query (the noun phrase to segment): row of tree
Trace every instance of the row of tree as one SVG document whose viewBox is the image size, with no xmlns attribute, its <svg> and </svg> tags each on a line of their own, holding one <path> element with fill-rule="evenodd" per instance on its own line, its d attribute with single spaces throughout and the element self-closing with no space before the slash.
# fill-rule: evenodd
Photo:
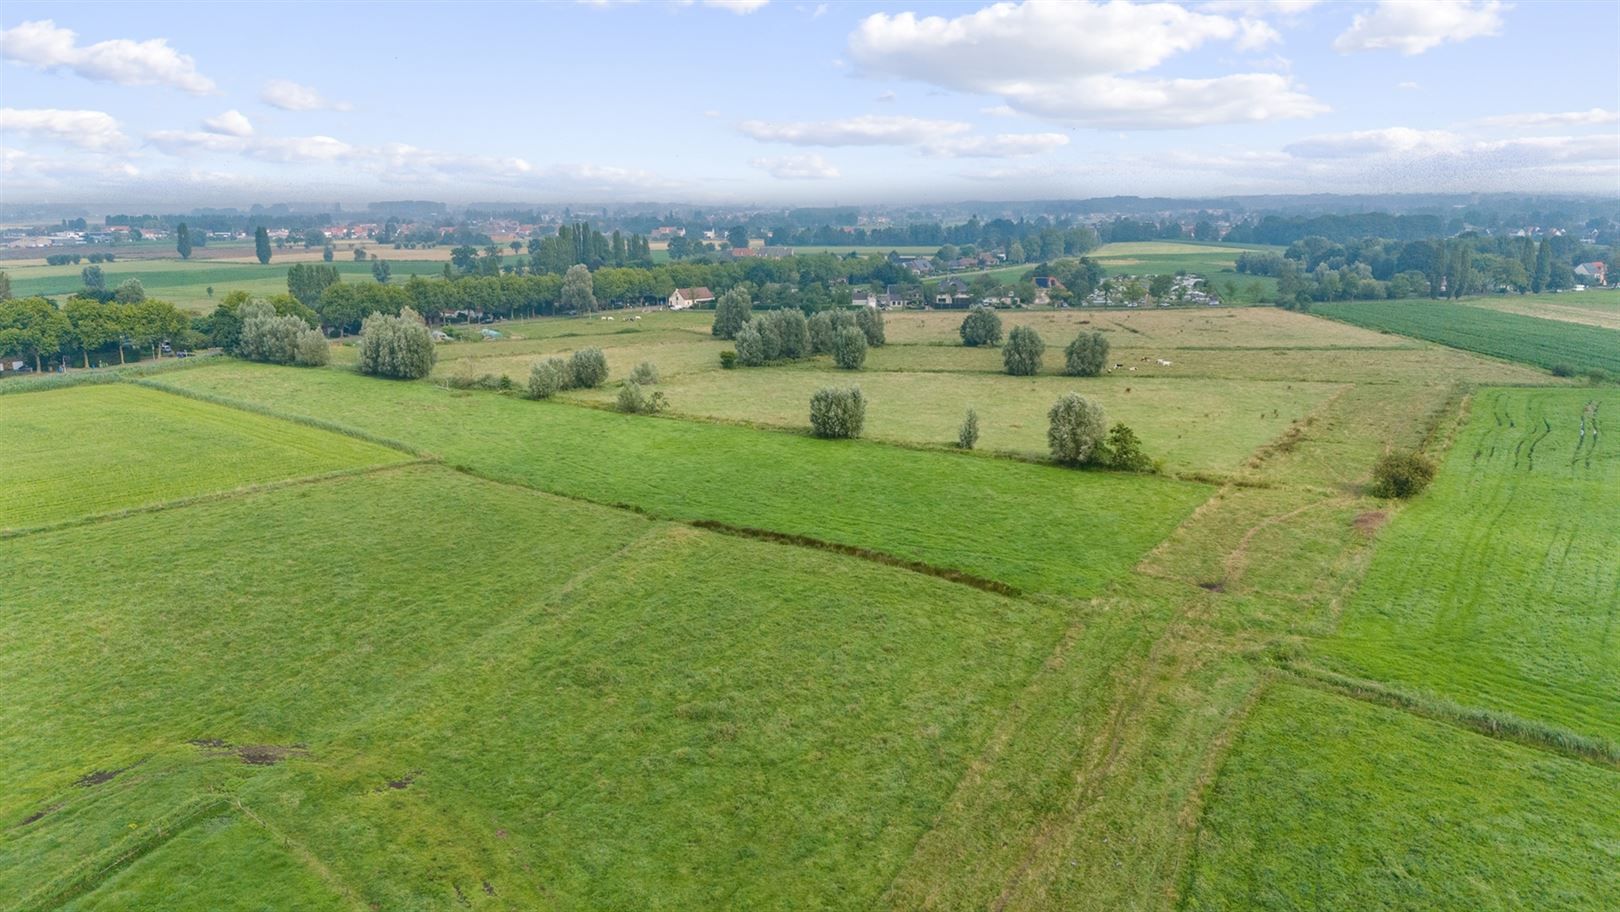
<svg viewBox="0 0 1620 912">
<path fill-rule="evenodd" d="M 202 339 L 193 328 L 191 319 L 169 303 L 150 299 L 128 302 L 76 295 L 61 306 L 48 298 L 34 297 L 0 301 L 0 356 L 32 361 L 36 370 L 57 359 L 78 361 L 86 368 L 115 354 L 119 363 L 125 363 L 127 350 L 150 351 L 154 357 L 160 356 L 162 343 L 169 342 L 176 348 L 191 348 Z"/>
</svg>

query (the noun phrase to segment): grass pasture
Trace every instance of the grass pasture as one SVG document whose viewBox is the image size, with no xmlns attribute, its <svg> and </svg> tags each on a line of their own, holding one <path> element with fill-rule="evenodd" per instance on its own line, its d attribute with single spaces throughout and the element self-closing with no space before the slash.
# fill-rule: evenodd
<svg viewBox="0 0 1620 912">
<path fill-rule="evenodd" d="M 347 436 L 123 384 L 81 386 L 0 397 L 0 423 L 10 438 L 5 459 L 0 462 L 0 529 L 13 530 L 268 482 L 410 460 L 404 453 Z M 81 436 L 93 428 L 98 443 L 87 443 Z"/>
<path fill-rule="evenodd" d="M 1525 363 L 1546 369 L 1565 366 L 1577 372 L 1595 369 L 1620 374 L 1620 330 L 1493 310 L 1467 304 L 1424 300 L 1396 300 L 1390 301 L 1340 302 L 1313 305 L 1314 313 L 1367 328 L 1406 335 L 1494 357 Z"/>
<path fill-rule="evenodd" d="M 1318 643 L 1315 652 L 1329 667 L 1343 672 L 1620 743 L 1620 567 L 1614 543 L 1620 542 L 1620 448 L 1609 425 L 1620 422 L 1620 396 L 1611 390 L 1487 390 L 1480 393 L 1434 487 L 1384 531 L 1380 549 L 1360 589 L 1347 604 L 1339 633 Z"/>
<path fill-rule="evenodd" d="M 1553 294 L 1525 295 L 1504 295 L 1462 299 L 1462 304 L 1533 317 L 1588 325 L 1620 331 L 1620 290 L 1605 289 Z"/>
<path fill-rule="evenodd" d="M 471 478 L 439 467 L 410 467 L 0 542 L 14 605 L 0 671 L 14 697 L 0 713 L 0 743 L 14 760 L 0 775 L 0 814 L 9 822 L 46 810 L 0 843 L 10 895 L 24 895 L 52 853 L 139 836 L 162 819 L 154 800 L 225 794 L 231 807 L 204 815 L 80 901 L 78 908 L 109 908 L 155 894 L 169 876 L 189 887 L 161 896 L 164 909 L 213 909 L 221 895 L 325 899 L 330 892 L 387 908 L 443 907 L 466 895 L 511 908 L 867 908 L 940 807 L 977 743 L 1050 647 L 1066 612 L 1059 606 L 1010 599 L 850 558 L 707 533 Z M 110 792 L 116 837 L 81 831 L 74 808 Z M 296 745 L 272 761 L 245 765 L 217 744 Z M 280 852 L 287 845 L 323 860 L 324 884 Z M 354 528 L 433 530 L 433 536 L 354 536 Z M 93 786 L 73 782 L 96 769 L 125 771 Z M 176 575 L 170 567 L 202 563 L 214 572 Z M 76 582 L 91 574 L 108 584 L 92 592 Z M 68 631 L 55 622 L 65 611 L 79 619 Z M 60 676 L 61 663 L 77 663 L 83 674 Z M 456 559 L 476 542 L 478 560 Z"/>
</svg>

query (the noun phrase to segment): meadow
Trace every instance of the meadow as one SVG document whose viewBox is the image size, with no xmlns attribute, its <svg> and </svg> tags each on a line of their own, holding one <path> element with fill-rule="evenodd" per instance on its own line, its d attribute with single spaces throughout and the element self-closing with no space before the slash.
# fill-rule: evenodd
<svg viewBox="0 0 1620 912">
<path fill-rule="evenodd" d="M 1461 299 L 1464 304 L 1533 317 L 1583 324 L 1620 331 L 1620 289 L 1603 289 L 1554 294 L 1489 296 Z"/>
<path fill-rule="evenodd" d="M 322 370 L 219 361 L 0 397 L 0 426 L 24 427 L 20 483 L 0 485 L 6 511 L 43 514 L 0 538 L 7 644 L 0 657 L 0 846 L 0 909 L 1178 909 L 1608 908 L 1617 900 L 1617 674 L 1605 620 L 1620 612 L 1613 561 L 1616 456 L 1600 430 L 1620 404 L 1612 390 L 1434 343 L 1271 308 L 1004 312 L 1046 336 L 1048 371 L 1028 379 L 1000 374 L 1000 351 L 959 345 L 960 313 L 895 313 L 863 371 L 839 371 L 826 361 L 723 371 L 707 313 L 500 323 L 503 339 L 443 343 L 433 377 L 409 383 L 357 375 L 350 343 Z M 1165 475 L 1063 469 L 1042 460 L 1046 406 L 1076 387 L 1137 428 Z M 533 361 L 593 345 L 607 352 L 609 385 L 544 402 L 448 384 L 461 374 L 506 373 L 521 384 Z M 871 396 L 866 440 L 822 441 L 805 432 L 808 391 L 850 382 Z M 1442 465 L 1434 487 L 1408 504 L 1367 494 L 1371 465 L 1390 448 L 1423 450 Z M 671 413 L 653 418 L 608 410 L 620 379 L 641 359 L 659 365 Z M 1053 375 L 1069 337 L 1102 330 L 1121 369 L 1094 379 Z M 948 446 L 968 404 L 984 421 L 980 453 Z M 98 444 L 57 453 L 87 426 Z"/>
<path fill-rule="evenodd" d="M 1371 329 L 1403 334 L 1478 353 L 1534 365 L 1545 369 L 1566 368 L 1575 372 L 1598 370 L 1620 374 L 1620 330 L 1498 311 L 1466 304 L 1424 300 L 1396 300 L 1390 301 L 1340 302 L 1313 305 L 1313 312 Z"/>
<path fill-rule="evenodd" d="M 185 261 L 174 259 L 119 260 L 101 265 L 107 289 L 114 288 L 127 278 L 139 278 L 148 297 L 168 301 L 185 310 L 197 313 L 209 312 L 226 293 L 239 290 L 266 296 L 287 293 L 287 268 L 294 262 L 321 262 L 317 253 L 316 257 L 274 258 L 270 264 L 212 259 Z M 12 281 L 13 294 L 19 297 L 38 295 L 66 298 L 83 287 L 81 276 L 83 265 L 5 267 Z M 445 262 L 428 260 L 389 261 L 394 281 L 402 281 L 411 274 L 439 275 Z M 332 263 L 347 282 L 375 282 L 369 262 L 337 259 Z"/>
</svg>

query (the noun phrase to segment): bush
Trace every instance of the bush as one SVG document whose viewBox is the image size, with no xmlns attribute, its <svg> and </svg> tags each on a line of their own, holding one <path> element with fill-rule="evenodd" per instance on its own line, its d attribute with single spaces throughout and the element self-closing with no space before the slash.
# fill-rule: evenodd
<svg viewBox="0 0 1620 912">
<path fill-rule="evenodd" d="M 745 324 L 749 322 L 751 311 L 751 301 L 747 290 L 739 287 L 730 290 L 721 295 L 717 301 L 714 320 L 711 329 L 712 335 L 724 339 L 733 339 Z"/>
<path fill-rule="evenodd" d="M 568 364 L 564 359 L 554 357 L 532 365 L 528 382 L 528 397 L 534 399 L 548 399 L 558 392 L 568 388 L 571 381 L 571 374 Z"/>
<path fill-rule="evenodd" d="M 397 317 L 375 312 L 364 320 L 359 342 L 359 370 L 364 374 L 402 379 L 420 379 L 430 373 L 437 358 L 432 339 L 425 324 L 413 309 L 404 308 Z"/>
<path fill-rule="evenodd" d="M 250 301 L 240 307 L 238 316 L 242 319 L 231 351 L 239 357 L 260 362 L 306 366 L 320 366 L 328 363 L 330 355 L 329 347 L 324 336 L 299 317 L 277 314 L 270 304 L 259 301 Z"/>
<path fill-rule="evenodd" d="M 1102 373 L 1106 366 L 1110 347 L 1107 338 L 1100 332 L 1093 331 L 1080 333 L 1065 349 L 1065 373 L 1072 376 L 1097 376 Z"/>
<path fill-rule="evenodd" d="M 834 349 L 838 333 L 842 329 L 848 327 L 856 327 L 855 317 L 850 312 L 839 310 L 817 312 L 808 322 L 812 354 L 830 354 Z"/>
<path fill-rule="evenodd" d="M 764 339 L 751 320 L 735 333 L 734 340 L 737 364 L 744 367 L 757 367 L 766 363 Z"/>
<path fill-rule="evenodd" d="M 959 330 L 964 345 L 969 347 L 992 346 L 999 344 L 1002 337 L 1002 324 L 999 316 L 988 307 L 973 307 L 964 319 Z"/>
<path fill-rule="evenodd" d="M 629 379 L 621 388 L 617 398 L 616 405 L 618 411 L 631 414 L 656 414 L 664 409 L 666 402 L 663 392 L 654 392 L 649 396 L 639 383 Z"/>
<path fill-rule="evenodd" d="M 864 425 L 866 402 L 859 386 L 846 388 L 829 387 L 818 390 L 812 397 L 810 416 L 813 431 L 816 436 L 826 438 L 854 438 L 860 436 Z"/>
<path fill-rule="evenodd" d="M 884 345 L 886 340 L 883 313 L 874 307 L 863 307 L 855 312 L 856 325 L 863 333 L 869 346 L 876 347 Z"/>
<path fill-rule="evenodd" d="M 1122 423 L 1115 423 L 1109 431 L 1106 439 L 1098 448 L 1094 457 L 1097 462 L 1109 468 L 1122 471 L 1139 472 L 1151 471 L 1154 467 L 1153 462 L 1142 449 L 1141 442 L 1132 429 Z"/>
<path fill-rule="evenodd" d="M 1421 492 L 1432 480 L 1436 470 L 1432 462 L 1415 452 L 1404 452 L 1392 451 L 1382 456 L 1374 466 L 1371 493 L 1375 496 L 1383 498 L 1409 498 Z"/>
<path fill-rule="evenodd" d="M 1553 376 L 1563 378 L 1567 378 L 1575 376 L 1575 370 L 1567 364 L 1560 363 L 1551 367 L 1550 371 Z"/>
<path fill-rule="evenodd" d="M 654 385 L 658 383 L 659 377 L 657 369 L 651 362 L 643 361 L 636 365 L 630 372 L 629 380 L 643 386 Z"/>
<path fill-rule="evenodd" d="M 779 322 L 769 315 L 750 321 L 749 326 L 759 333 L 764 361 L 768 363 L 775 362 L 781 358 L 782 344 Z"/>
<path fill-rule="evenodd" d="M 1091 461 L 1104 440 L 1106 422 L 1103 407 L 1094 400 L 1071 391 L 1058 400 L 1049 411 L 1049 426 L 1048 441 L 1054 460 L 1064 465 L 1081 465 Z"/>
<path fill-rule="evenodd" d="M 1037 331 L 1027 326 L 1017 326 L 1010 332 L 1004 351 L 1004 366 L 1006 373 L 1016 376 L 1032 376 L 1039 373 L 1045 346 Z"/>
<path fill-rule="evenodd" d="M 608 378 L 609 370 L 605 356 L 601 348 L 589 348 L 575 351 L 569 361 L 570 388 L 593 388 L 601 386 Z"/>
<path fill-rule="evenodd" d="M 853 370 L 862 368 L 867 352 L 867 337 L 856 327 L 845 327 L 839 330 L 834 342 L 832 355 L 836 364 L 840 369 Z"/>
<path fill-rule="evenodd" d="M 722 369 L 734 369 L 737 362 L 737 353 L 733 350 L 722 350 L 719 355 Z"/>
<path fill-rule="evenodd" d="M 795 307 L 774 311 L 770 317 L 775 321 L 780 342 L 780 357 L 788 359 L 799 359 L 812 355 L 812 346 L 808 322 L 803 313 Z"/>
<path fill-rule="evenodd" d="M 306 327 L 297 334 L 293 364 L 300 366 L 323 366 L 330 362 L 330 344 L 324 335 L 318 330 Z"/>
<path fill-rule="evenodd" d="M 960 449 L 969 450 L 974 449 L 979 435 L 978 417 L 974 408 L 968 408 L 959 430 L 957 445 Z"/>
</svg>

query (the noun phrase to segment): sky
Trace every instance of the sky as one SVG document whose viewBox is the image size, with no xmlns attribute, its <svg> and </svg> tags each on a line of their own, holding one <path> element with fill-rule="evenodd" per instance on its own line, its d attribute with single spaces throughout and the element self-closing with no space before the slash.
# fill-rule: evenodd
<svg viewBox="0 0 1620 912">
<path fill-rule="evenodd" d="M 552 3 L 43 3 L 9 0 L 0 9 L 0 198 L 7 202 L 141 205 L 164 210 L 298 200 L 356 203 L 387 198 L 530 203 L 658 201 L 750 205 L 830 205 L 1162 195 L 1522 191 L 1620 195 L 1620 3 L 1475 0 L 1348 2 L 1217 0 L 1190 2 L 857 3 L 730 0 Z"/>
</svg>

